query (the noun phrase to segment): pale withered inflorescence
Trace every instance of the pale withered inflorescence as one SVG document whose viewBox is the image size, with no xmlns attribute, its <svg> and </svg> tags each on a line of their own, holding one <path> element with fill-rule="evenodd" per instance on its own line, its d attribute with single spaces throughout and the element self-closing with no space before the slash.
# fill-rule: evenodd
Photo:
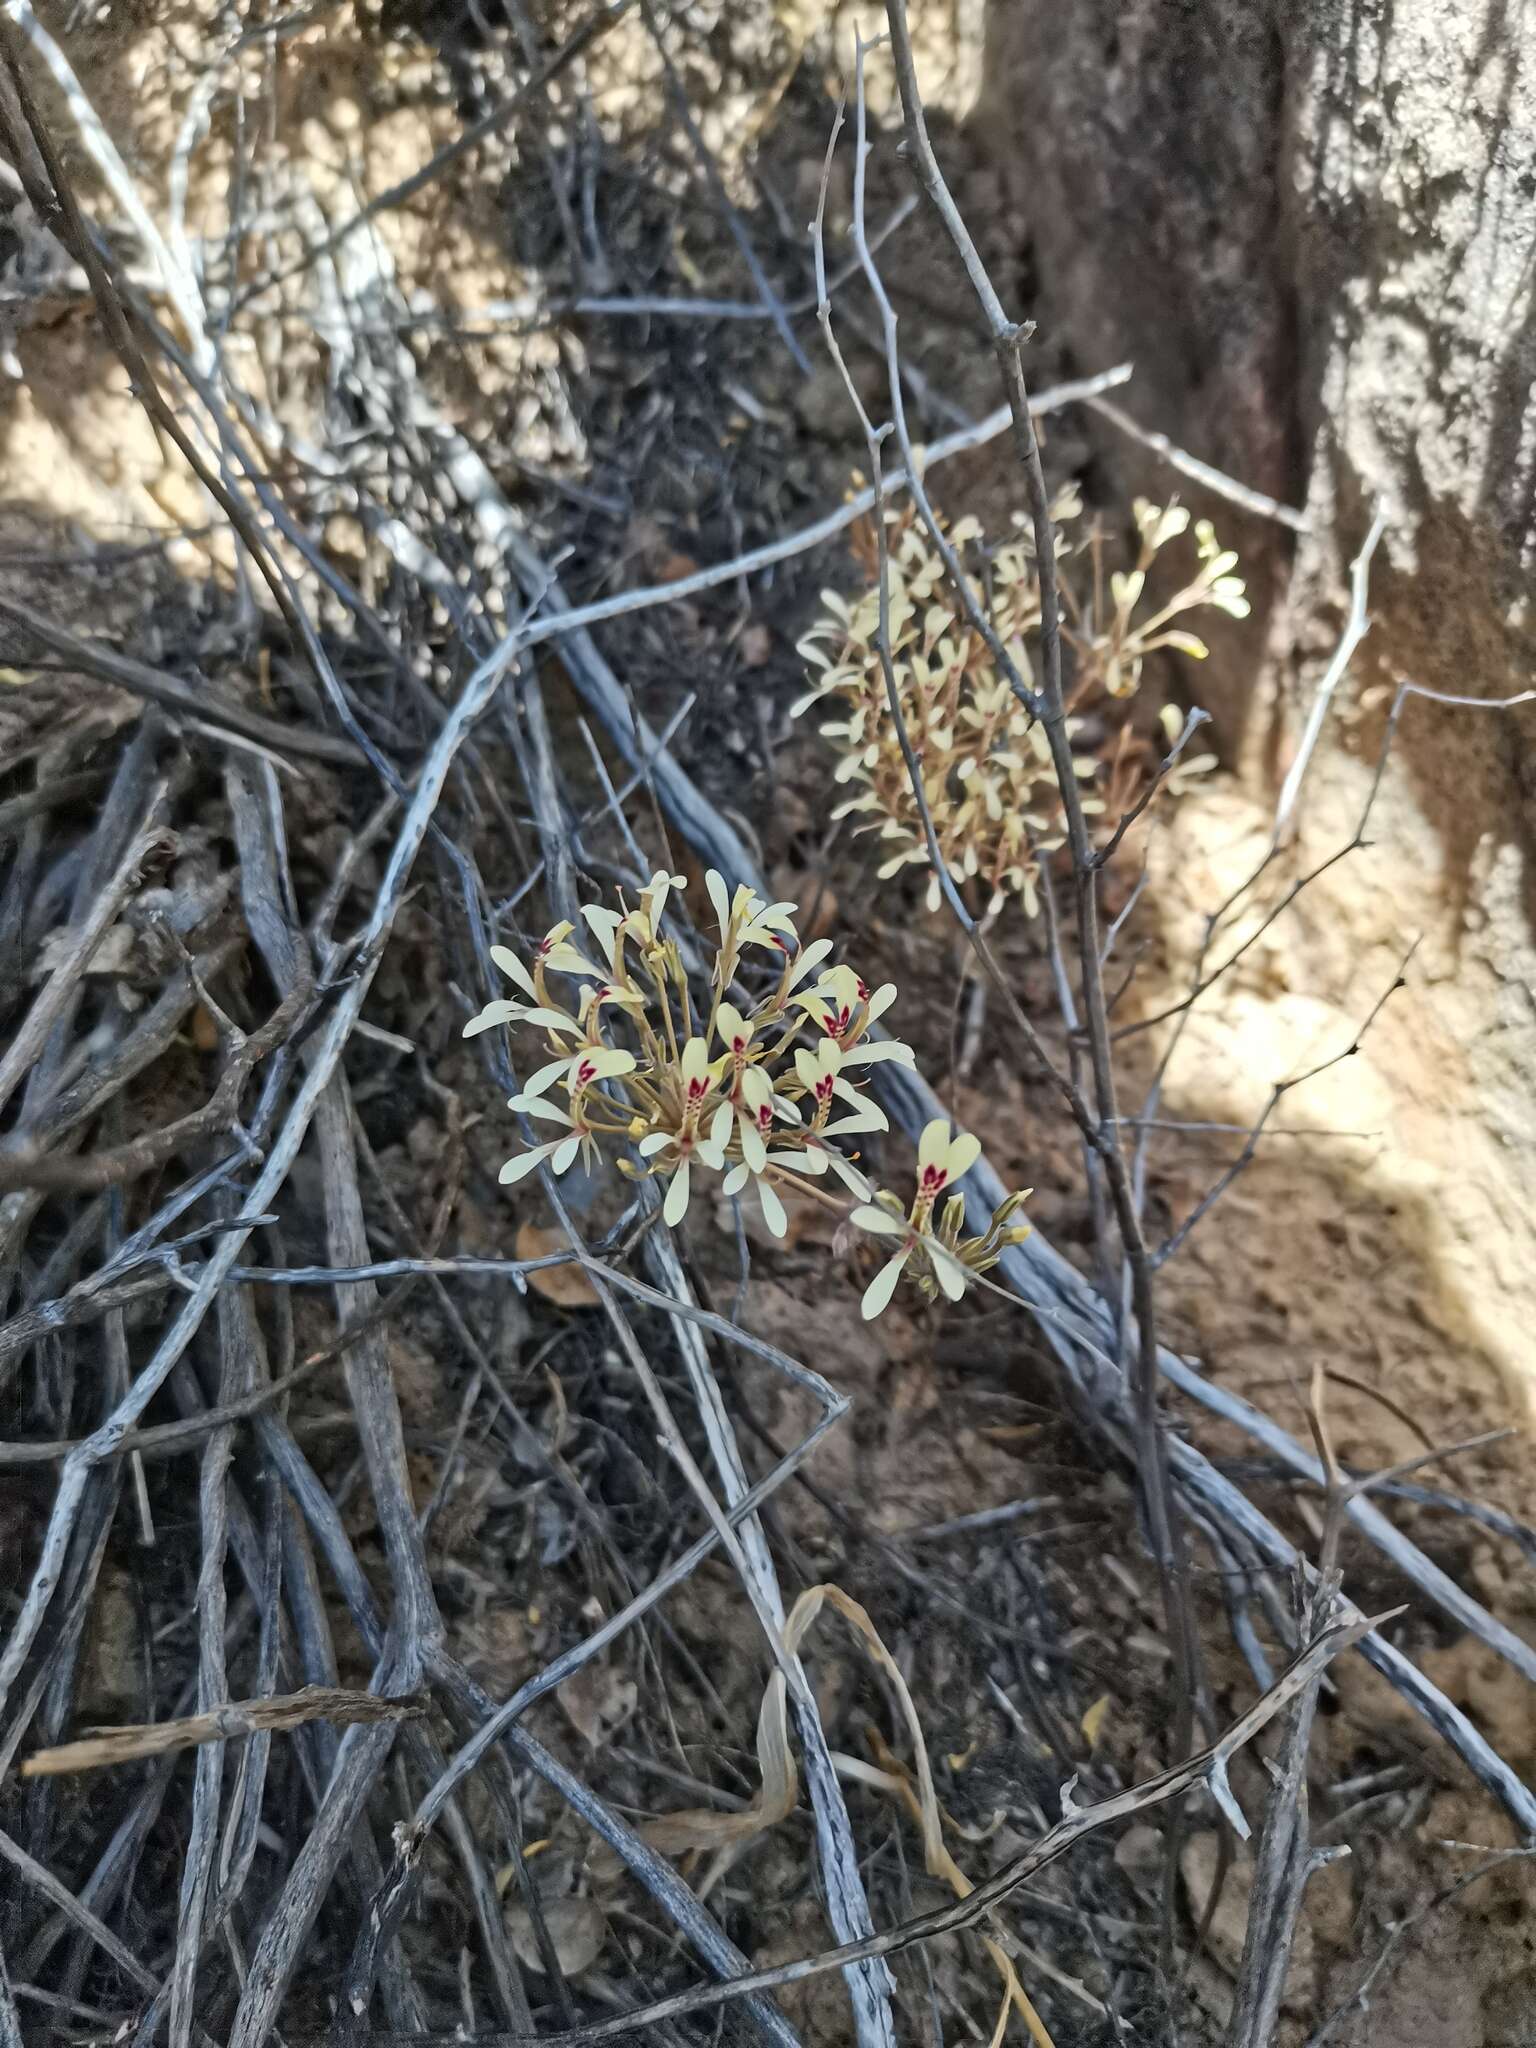
<svg viewBox="0 0 1536 2048">
<path fill-rule="evenodd" d="M 1038 864 L 1064 840 L 1061 798 L 1047 741 L 949 584 L 943 563 L 910 501 L 885 506 L 890 651 L 898 698 L 942 859 L 957 887 L 990 919 L 1013 897 L 1036 913 Z M 1087 815 L 1123 808 L 1148 770 L 1147 745 L 1099 714 L 1093 750 L 1085 746 L 1085 716 L 1136 693 L 1147 655 L 1166 648 L 1204 659 L 1206 645 L 1179 620 L 1190 611 L 1213 607 L 1240 618 L 1249 610 L 1234 553 L 1221 548 L 1208 521 L 1193 522 L 1196 560 L 1188 580 L 1155 609 L 1146 600 L 1147 573 L 1161 550 L 1191 532 L 1188 509 L 1135 501 L 1138 554 L 1132 567 L 1105 575 L 1103 539 L 1095 528 L 1076 544 L 1068 536 L 1082 506 L 1070 489 L 1052 503 L 1067 664 L 1068 731 Z M 891 710 L 878 645 L 880 598 L 873 529 L 865 522 L 857 549 L 871 583 L 853 602 L 825 591 L 822 616 L 798 648 L 814 672 L 814 686 L 794 707 L 796 716 L 817 704 L 839 713 L 819 726 L 838 754 L 835 778 L 851 791 L 834 812 L 878 837 L 882 881 L 910 865 L 931 869 L 927 837 Z M 1007 543 L 988 551 L 978 521 L 966 517 L 946 532 L 986 601 L 994 631 L 1029 689 L 1037 689 L 1041 591 L 1032 536 L 1021 514 Z M 1215 760 L 1206 754 L 1179 762 L 1169 780 L 1172 793 Z M 938 909 L 939 881 L 930 871 L 928 903 Z M 1181 725 L 1176 713 L 1162 722 L 1171 739 Z"/>
</svg>

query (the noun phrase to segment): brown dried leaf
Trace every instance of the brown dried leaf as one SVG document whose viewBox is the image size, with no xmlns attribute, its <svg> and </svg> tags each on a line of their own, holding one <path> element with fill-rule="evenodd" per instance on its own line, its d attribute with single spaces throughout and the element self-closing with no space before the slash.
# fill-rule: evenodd
<svg viewBox="0 0 1536 2048">
<path fill-rule="evenodd" d="M 541 1297 L 568 1310 L 599 1306 L 598 1297 L 585 1273 L 573 1263 L 540 1269 L 526 1276 L 530 1285 Z M 569 1249 L 564 1231 L 524 1222 L 516 1233 L 514 1252 L 518 1260 L 531 1260 Z"/>
</svg>

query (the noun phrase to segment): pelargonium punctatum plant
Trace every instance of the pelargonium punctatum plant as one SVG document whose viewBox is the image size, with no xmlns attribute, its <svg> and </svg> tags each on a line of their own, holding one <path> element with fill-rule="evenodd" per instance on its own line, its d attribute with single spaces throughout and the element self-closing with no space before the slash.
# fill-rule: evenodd
<svg viewBox="0 0 1536 2048">
<path fill-rule="evenodd" d="M 879 1313 L 908 1269 L 926 1294 L 955 1298 L 1029 1229 L 1011 1221 L 1023 1195 L 1009 1197 L 981 1237 L 961 1238 L 964 1201 L 951 1196 L 937 1225 L 933 1210 L 979 1155 L 979 1143 L 937 1119 L 922 1133 L 916 1198 L 905 1213 L 893 1195 L 874 1186 L 845 1141 L 888 1128 L 884 1113 L 859 1085 L 879 1060 L 914 1061 L 909 1046 L 870 1030 L 897 997 L 894 984 L 870 990 L 848 966 L 831 962 L 829 940 L 798 944 L 791 903 L 766 904 L 744 885 L 731 892 L 718 872 L 705 877 L 718 925 L 706 1007 L 695 1001 L 677 944 L 663 928 L 668 899 L 685 881 L 660 870 L 639 894 L 638 908 L 583 905 L 580 913 L 598 958 L 583 951 L 569 922 L 553 927 L 527 962 L 498 945 L 491 956 L 519 994 L 490 1002 L 465 1027 L 465 1037 L 508 1023 L 541 1028 L 551 1055 L 508 1104 L 530 1118 L 558 1125 L 557 1135 L 512 1157 L 500 1171 L 502 1184 L 516 1183 L 544 1162 L 558 1175 L 583 1155 L 592 1165 L 610 1149 L 622 1174 L 668 1177 L 663 1216 L 670 1226 L 681 1221 L 703 1175 L 718 1176 L 727 1195 L 753 1189 L 769 1229 L 781 1237 L 788 1226 L 780 1190 L 792 1190 L 846 1214 L 862 1229 L 903 1242 L 863 1296 L 866 1318 Z M 739 971 L 761 963 L 774 970 L 766 992 L 753 998 L 739 983 Z M 552 975 L 577 987 L 572 998 L 551 992 Z"/>
<path fill-rule="evenodd" d="M 1049 746 L 948 583 L 942 559 L 909 503 L 887 505 L 887 618 L 896 691 L 941 857 L 958 889 L 974 895 L 977 912 L 990 920 L 1015 896 L 1035 915 L 1039 864 L 1065 837 L 1063 813 Z M 1134 501 L 1138 548 L 1132 568 L 1106 575 L 1100 532 L 1074 546 L 1065 530 L 1082 508 L 1069 489 L 1052 503 L 1068 669 L 1067 732 L 1075 747 L 1084 744 L 1083 713 L 1136 692 L 1147 655 L 1166 649 L 1205 659 L 1206 644 L 1176 621 L 1200 607 L 1246 617 L 1249 607 L 1234 552 L 1222 549 L 1208 521 L 1195 522 L 1196 562 L 1182 587 L 1154 610 L 1146 601 L 1147 573 L 1162 550 L 1191 528 L 1187 508 Z M 881 881 L 909 866 L 931 868 L 927 836 L 891 711 L 877 644 L 882 593 L 876 580 L 852 601 L 823 592 L 823 614 L 797 649 L 812 668 L 812 688 L 793 708 L 797 716 L 816 704 L 839 713 L 818 728 L 837 750 L 836 781 L 850 790 L 832 817 L 854 816 L 878 840 Z M 1032 533 L 1022 522 L 1011 539 L 988 551 L 975 518 L 965 518 L 947 533 L 985 591 L 993 630 L 1027 684 L 1036 686 L 1030 659 L 1042 622 Z M 1122 723 L 1092 753 L 1074 754 L 1085 815 L 1124 808 L 1146 771 L 1145 748 Z M 1181 761 L 1168 793 L 1216 761 L 1208 754 Z M 860 565 L 874 578 L 873 527 L 863 523 Z M 940 907 L 939 880 L 929 873 L 928 908 Z"/>
</svg>

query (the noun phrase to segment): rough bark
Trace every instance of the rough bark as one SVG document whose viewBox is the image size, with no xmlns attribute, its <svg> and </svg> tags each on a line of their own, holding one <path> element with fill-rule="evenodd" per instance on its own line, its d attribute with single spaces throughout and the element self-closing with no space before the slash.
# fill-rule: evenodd
<svg viewBox="0 0 1536 2048">
<path fill-rule="evenodd" d="M 1087 365 L 1133 356 L 1138 370 L 1127 406 L 1193 452 L 1308 511 L 1312 530 L 1300 540 L 1203 503 L 1243 553 L 1269 631 L 1231 630 L 1197 682 L 1256 803 L 1272 800 L 1342 614 L 1348 566 L 1379 504 L 1389 523 L 1372 578 L 1373 632 L 1330 721 L 1304 796 L 1302 852 L 1322 852 L 1350 831 L 1383 733 L 1388 685 L 1404 675 L 1431 689 L 1492 699 L 1529 687 L 1536 673 L 1530 582 L 1536 535 L 1536 59 L 1518 11 L 1497 1 L 1454 10 L 1435 0 L 1294 1 L 1186 0 L 994 0 L 979 125 L 1029 223 L 1042 331 Z M 1536 1203 L 1536 951 L 1532 942 L 1536 706 L 1489 715 L 1414 703 L 1405 715 L 1374 823 L 1378 850 L 1340 868 L 1290 934 L 1286 982 L 1349 1009 L 1363 969 L 1422 929 L 1411 1014 L 1370 1049 L 1391 1096 L 1396 1181 L 1420 1203 L 1426 1310 L 1433 1324 L 1506 1366 L 1517 1366 L 1536 1306 L 1530 1222 Z M 1101 428 L 1094 451 L 1117 488 L 1166 495 L 1171 480 L 1144 451 Z"/>
</svg>

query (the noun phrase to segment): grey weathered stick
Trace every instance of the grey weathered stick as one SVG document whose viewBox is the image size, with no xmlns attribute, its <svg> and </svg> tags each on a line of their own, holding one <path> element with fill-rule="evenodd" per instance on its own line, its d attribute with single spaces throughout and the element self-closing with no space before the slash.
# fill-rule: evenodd
<svg viewBox="0 0 1536 2048">
<path fill-rule="evenodd" d="M 1273 835 L 1276 842 L 1282 837 L 1296 807 L 1303 782 L 1335 692 L 1347 672 L 1350 661 L 1369 630 L 1368 583 L 1371 560 L 1386 528 L 1385 515 L 1378 507 L 1362 547 L 1351 565 L 1351 592 L 1349 613 L 1334 654 L 1317 688 L 1294 759 L 1284 779 L 1276 807 Z"/>
<path fill-rule="evenodd" d="M 1008 318 L 943 175 L 929 138 L 903 0 L 885 0 L 908 153 L 917 177 L 966 272 L 993 342 L 1010 409 L 1014 441 L 1034 538 L 1040 597 L 1040 712 L 1061 799 L 1071 860 L 1082 1014 L 1098 1124 L 1090 1140 L 1106 1182 L 1124 1262 L 1125 1290 L 1133 1326 L 1116 1331 L 1116 1352 L 1124 1351 L 1134 1396 L 1138 1480 L 1173 1649 L 1178 1693 L 1174 1724 L 1174 1746 L 1187 1749 L 1200 1701 L 1200 1654 L 1185 1546 L 1169 1479 L 1166 1447 L 1159 1412 L 1154 1272 L 1119 1137 L 1116 1084 L 1101 959 L 1097 868 L 1068 735 L 1062 667 L 1060 594 L 1056 568 L 1056 536 L 1023 367 L 1024 330 Z M 901 432 L 900 383 L 892 379 L 892 406 Z M 894 350 L 894 323 L 886 329 Z"/>
<path fill-rule="evenodd" d="M 364 757 L 352 741 L 251 712 L 206 685 L 200 690 L 96 640 L 88 640 L 8 595 L 0 595 L 0 615 L 72 665 L 76 670 L 207 727 L 224 728 L 276 751 L 344 764 L 358 764 Z"/>
<path fill-rule="evenodd" d="M 827 543 L 867 514 L 880 498 L 892 496 L 911 484 L 910 472 L 896 467 L 885 474 L 879 487 L 857 492 L 819 519 L 787 536 L 722 563 L 711 564 L 671 583 L 643 587 L 577 607 L 556 600 L 545 606 L 546 616 L 532 624 L 521 636 L 521 645 L 528 648 L 553 637 L 562 639 L 613 618 L 675 602 L 755 574 Z M 1029 397 L 1030 414 L 1040 417 L 1130 381 L 1134 367 L 1126 362 L 1093 375 L 1043 389 Z M 1013 421 L 1010 409 L 1003 405 L 972 426 L 957 430 L 921 451 L 924 473 L 954 456 L 988 444 L 1008 431 Z"/>
<path fill-rule="evenodd" d="M 495 1732 L 516 1762 L 539 1773 L 651 1891 L 711 1969 L 721 1976 L 735 1976 L 747 1968 L 747 1959 L 728 1941 L 676 1872 L 523 1729 L 500 1724 Z M 284 1481 L 298 1503 L 366 1645 L 376 1654 L 384 1644 L 384 1628 L 371 1590 L 353 1552 L 336 1506 L 278 1416 L 264 1415 L 262 1422 L 263 1447 L 280 1465 Z M 429 1650 L 429 1674 L 445 1688 L 471 1724 L 484 1724 L 497 1714 L 497 1704 L 441 1646 Z M 797 2048 L 797 2036 L 769 2001 L 752 1997 L 747 2004 L 759 2031 L 782 2048 Z M 330 1860 L 331 1843 L 322 1842 L 312 1855 L 306 1843 L 306 1869 L 296 1872 L 299 1900 L 307 1899 L 313 1890 L 312 1875 Z M 375 1900 L 375 1914 L 389 1910 L 388 1896 Z M 269 2010 L 269 1988 L 262 1988 L 261 2004 Z M 760 1482 L 758 1498 L 770 1482 Z"/>
<path fill-rule="evenodd" d="M 1167 435 L 1144 427 L 1117 405 L 1097 394 L 1085 400 L 1090 409 L 1109 421 L 1121 432 L 1159 454 L 1170 466 L 1237 506 L 1302 533 L 1308 530 L 1307 514 L 1229 476 L 1173 443 Z"/>
<path fill-rule="evenodd" d="M 2 1944 L 0 1946 L 0 2048 L 24 2048 L 24 2042 L 9 1971 Z"/>
<path fill-rule="evenodd" d="M 144 860 L 164 835 L 162 827 L 152 826 L 137 837 L 115 874 L 97 896 L 86 919 L 69 938 L 68 944 L 0 1061 L 0 1111 L 5 1107 L 23 1077 L 40 1055 L 53 1025 L 67 1003 L 77 995 L 79 980 L 138 879 Z"/>
<path fill-rule="evenodd" d="M 24 1851 L 7 1833 L 0 1831 L 0 1859 L 18 1872 L 22 1880 L 32 1886 L 92 1940 L 140 1988 L 152 1994 L 159 1989 L 158 1980 L 100 1919 L 68 1890 L 56 1876 Z"/>
</svg>

